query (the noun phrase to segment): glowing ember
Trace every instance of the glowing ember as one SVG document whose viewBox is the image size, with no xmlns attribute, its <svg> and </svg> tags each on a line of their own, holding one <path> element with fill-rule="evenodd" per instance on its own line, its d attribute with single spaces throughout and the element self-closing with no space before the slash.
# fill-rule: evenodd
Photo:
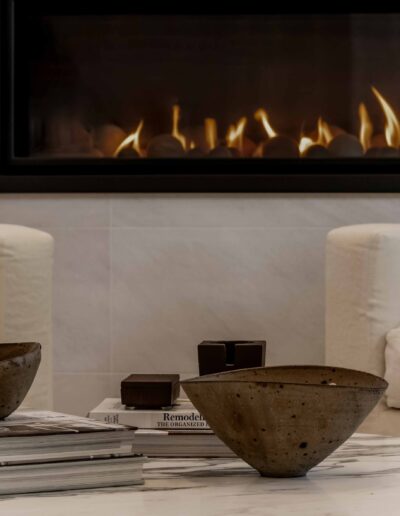
<svg viewBox="0 0 400 516">
<path fill-rule="evenodd" d="M 235 148 L 242 152 L 243 150 L 243 140 L 244 130 L 247 123 L 247 118 L 243 116 L 236 125 L 230 125 L 226 138 L 229 147 Z"/>
<path fill-rule="evenodd" d="M 384 112 L 386 119 L 385 129 L 385 133 L 386 141 L 388 146 L 396 148 L 400 147 L 400 125 L 398 120 L 392 108 L 384 98 L 375 87 L 371 87 L 373 92 L 380 104 Z"/>
<path fill-rule="evenodd" d="M 142 157 L 142 152 L 140 146 L 140 134 L 144 124 L 143 119 L 139 124 L 135 132 L 129 135 L 119 146 L 114 153 L 114 157 L 118 157 L 119 153 L 124 149 L 130 146 Z"/>
<path fill-rule="evenodd" d="M 260 109 L 254 114 L 254 118 L 258 121 L 261 121 L 267 134 L 269 138 L 272 138 L 277 136 L 277 134 L 271 126 L 268 119 L 268 116 L 265 110 L 261 109 Z"/>
<path fill-rule="evenodd" d="M 364 104 L 362 102 L 359 106 L 360 130 L 359 135 L 359 139 L 362 145 L 365 153 L 370 147 L 371 145 L 371 139 L 373 132 L 373 126 L 371 121 L 367 110 Z"/>
<path fill-rule="evenodd" d="M 205 136 L 208 149 L 209 150 L 210 150 L 214 149 L 217 145 L 218 138 L 217 133 L 217 123 L 215 119 L 210 118 L 206 118 L 204 122 L 205 124 Z"/>
<path fill-rule="evenodd" d="M 187 144 L 185 136 L 179 132 L 180 109 L 178 105 L 174 105 L 173 108 L 173 115 L 172 136 L 179 140 L 182 145 L 184 149 L 187 149 Z"/>
</svg>

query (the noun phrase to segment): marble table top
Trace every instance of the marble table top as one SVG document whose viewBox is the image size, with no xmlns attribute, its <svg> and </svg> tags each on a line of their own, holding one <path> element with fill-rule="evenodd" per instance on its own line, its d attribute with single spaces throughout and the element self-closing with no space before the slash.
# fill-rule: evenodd
<svg viewBox="0 0 400 516">
<path fill-rule="evenodd" d="M 365 434 L 356 434 L 325 461 L 311 471 L 307 477 L 290 479 L 274 479 L 262 478 L 240 459 L 164 459 L 150 460 L 145 466 L 145 484 L 132 488 L 112 489 L 0 498 L 0 514 L 10 516 L 64 516 L 68 515 L 125 516 L 232 516 L 236 515 L 257 516 L 295 515 L 300 516 L 361 516 L 381 514 L 387 516 L 400 516 L 400 438 L 384 437 Z"/>
</svg>

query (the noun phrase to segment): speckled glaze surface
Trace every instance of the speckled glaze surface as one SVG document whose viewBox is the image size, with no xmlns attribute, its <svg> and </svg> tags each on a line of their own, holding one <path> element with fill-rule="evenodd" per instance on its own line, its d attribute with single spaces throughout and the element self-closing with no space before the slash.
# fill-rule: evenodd
<svg viewBox="0 0 400 516">
<path fill-rule="evenodd" d="M 8 416 L 18 408 L 27 394 L 32 384 L 38 369 L 41 358 L 41 345 L 38 343 L 12 343 L 8 344 L 0 344 L 0 420 Z"/>
<path fill-rule="evenodd" d="M 188 380 L 181 383 L 190 400 L 205 418 L 214 432 L 240 457 L 257 470 L 262 476 L 279 477 L 289 477 L 302 476 L 319 463 L 350 437 L 379 400 L 387 387 L 386 381 L 371 374 L 342 368 L 313 366 L 285 366 L 247 369 L 204 376 Z"/>
</svg>

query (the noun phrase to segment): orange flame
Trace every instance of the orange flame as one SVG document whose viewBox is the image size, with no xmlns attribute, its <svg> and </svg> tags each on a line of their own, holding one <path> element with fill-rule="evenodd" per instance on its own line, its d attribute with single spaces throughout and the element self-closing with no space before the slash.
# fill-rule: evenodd
<svg viewBox="0 0 400 516">
<path fill-rule="evenodd" d="M 214 149 L 217 145 L 218 138 L 217 133 L 217 123 L 215 119 L 210 118 L 206 118 L 204 122 L 205 124 L 205 136 L 208 149 L 210 150 Z"/>
<path fill-rule="evenodd" d="M 306 152 L 308 148 L 314 145 L 318 144 L 318 141 L 315 141 L 310 138 L 311 137 L 302 136 L 299 143 L 299 150 L 302 156 L 305 152 Z"/>
<path fill-rule="evenodd" d="M 172 132 L 172 136 L 179 140 L 185 150 L 187 145 L 186 139 L 184 135 L 182 135 L 179 131 L 180 109 L 179 105 L 174 105 L 173 108 L 173 121 Z"/>
<path fill-rule="evenodd" d="M 244 130 L 247 123 L 247 118 L 243 116 L 236 125 L 232 125 L 229 127 L 226 139 L 229 147 L 237 148 L 241 153 L 243 150 L 243 140 Z"/>
<path fill-rule="evenodd" d="M 368 112 L 364 103 L 360 103 L 359 108 L 360 127 L 359 138 L 365 152 L 368 150 L 371 144 L 371 139 L 373 132 L 373 126 L 369 116 Z"/>
<path fill-rule="evenodd" d="M 384 112 L 386 118 L 385 131 L 385 135 L 386 141 L 388 146 L 396 148 L 400 147 L 400 125 L 398 120 L 392 108 L 375 87 L 371 87 L 372 91 L 380 104 Z"/>
<path fill-rule="evenodd" d="M 117 157 L 121 151 L 125 148 L 128 148 L 130 144 L 132 144 L 132 148 L 141 156 L 142 156 L 142 151 L 140 147 L 140 134 L 142 130 L 144 123 L 143 119 L 139 124 L 135 132 L 134 132 L 127 137 L 119 146 L 116 150 L 113 157 Z"/>
<path fill-rule="evenodd" d="M 317 143 L 324 146 L 328 145 L 333 138 L 333 135 L 331 130 L 328 124 L 320 117 L 318 120 L 318 139 Z"/>
<path fill-rule="evenodd" d="M 262 123 L 267 134 L 269 138 L 273 138 L 277 136 L 277 134 L 273 128 L 271 126 L 268 119 L 268 116 L 265 110 L 261 109 L 258 109 L 254 115 L 254 118 L 258 121 L 262 122 Z"/>
<path fill-rule="evenodd" d="M 302 156 L 306 152 L 308 148 L 312 147 L 314 145 L 319 145 L 326 146 L 333 138 L 331 130 L 328 124 L 319 116 L 317 127 L 318 127 L 317 135 L 317 139 L 315 140 L 311 138 L 303 135 L 300 140 L 299 145 L 299 150 Z"/>
</svg>

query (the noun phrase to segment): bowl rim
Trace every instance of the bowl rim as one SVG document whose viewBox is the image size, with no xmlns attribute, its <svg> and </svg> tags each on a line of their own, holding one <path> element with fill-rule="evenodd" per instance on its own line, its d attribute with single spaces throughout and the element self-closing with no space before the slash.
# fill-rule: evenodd
<svg viewBox="0 0 400 516">
<path fill-rule="evenodd" d="M 200 376 L 181 381 L 180 383 L 184 388 L 186 384 L 214 383 L 218 383 L 218 377 L 231 375 L 239 371 L 283 369 L 298 369 L 331 370 L 332 372 L 341 371 L 359 373 L 366 376 L 381 382 L 382 386 L 374 386 L 344 385 L 338 385 L 315 383 L 293 382 L 282 380 L 277 381 L 250 379 L 237 379 L 225 380 L 220 383 L 250 383 L 263 385 L 267 384 L 274 385 L 289 385 L 305 387 L 318 387 L 323 388 L 348 389 L 374 391 L 385 391 L 389 384 L 384 378 L 364 371 L 353 369 L 334 366 L 302 365 L 284 365 L 280 366 L 269 366 L 239 369 Z"/>
<path fill-rule="evenodd" d="M 22 352 L 9 357 L 8 358 L 0 359 L 0 363 L 9 362 L 22 357 L 39 352 L 41 352 L 42 346 L 39 342 L 32 341 L 30 342 L 14 342 L 0 343 L 0 350 L 2 346 L 19 346 L 23 345 L 28 347 Z"/>
</svg>

